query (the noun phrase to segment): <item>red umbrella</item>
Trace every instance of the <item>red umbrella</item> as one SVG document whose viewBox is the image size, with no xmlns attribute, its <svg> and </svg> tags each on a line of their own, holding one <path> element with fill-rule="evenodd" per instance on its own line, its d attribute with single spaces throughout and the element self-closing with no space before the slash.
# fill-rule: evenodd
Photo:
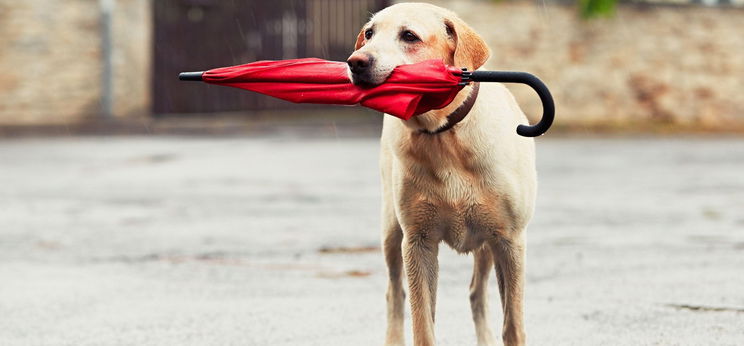
<svg viewBox="0 0 744 346">
<path fill-rule="evenodd" d="M 488 71 L 476 71 L 470 72 L 443 64 L 442 60 L 430 60 L 414 64 L 397 66 L 385 82 L 373 87 L 357 86 L 350 81 L 347 70 L 347 63 L 311 58 L 301 59 L 274 61 L 261 61 L 237 66 L 218 68 L 202 72 L 186 72 L 179 75 L 180 80 L 195 80 L 213 84 L 235 87 L 260 93 L 293 102 L 305 103 L 352 105 L 357 104 L 393 115 L 405 120 L 430 110 L 443 108 L 451 102 L 459 91 L 470 81 L 491 81 L 524 83 L 530 85 L 537 91 L 543 102 L 544 113 L 541 121 L 535 126 L 520 125 L 517 130 L 520 135 L 533 137 L 543 134 L 552 124 L 554 109 L 552 97 L 543 83 L 533 75 L 522 72 Z"/>
</svg>

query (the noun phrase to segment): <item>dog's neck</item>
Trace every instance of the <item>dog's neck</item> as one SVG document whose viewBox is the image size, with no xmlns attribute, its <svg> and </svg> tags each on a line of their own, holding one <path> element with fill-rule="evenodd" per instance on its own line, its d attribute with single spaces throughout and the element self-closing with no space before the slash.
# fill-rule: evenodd
<svg viewBox="0 0 744 346">
<path fill-rule="evenodd" d="M 444 108 L 427 112 L 410 119 L 407 124 L 409 128 L 413 128 L 418 133 L 429 135 L 436 135 L 450 130 L 463 120 L 469 113 L 472 109 L 477 99 L 479 88 L 479 83 L 473 83 L 461 90 L 450 104 Z"/>
<path fill-rule="evenodd" d="M 420 132 L 431 135 L 435 135 L 450 130 L 467 116 L 472 109 L 478 96 L 479 88 L 479 83 L 475 82 L 472 87 L 464 102 L 463 102 L 453 111 L 446 116 L 447 122 L 442 126 L 433 131 L 422 129 Z"/>
</svg>

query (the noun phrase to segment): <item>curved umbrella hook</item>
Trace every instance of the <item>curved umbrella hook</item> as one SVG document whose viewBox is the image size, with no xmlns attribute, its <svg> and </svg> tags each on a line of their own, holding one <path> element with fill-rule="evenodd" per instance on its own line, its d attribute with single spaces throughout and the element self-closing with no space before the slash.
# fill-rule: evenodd
<svg viewBox="0 0 744 346">
<path fill-rule="evenodd" d="M 536 137 L 542 135 L 549 129 L 553 122 L 555 111 L 555 105 L 551 93 L 545 84 L 535 76 L 529 73 L 524 72 L 504 71 L 477 71 L 467 72 L 462 73 L 463 81 L 489 82 L 518 83 L 527 84 L 536 91 L 541 100 L 543 108 L 543 114 L 541 119 L 536 125 L 520 125 L 516 128 L 518 134 L 525 137 Z"/>
</svg>

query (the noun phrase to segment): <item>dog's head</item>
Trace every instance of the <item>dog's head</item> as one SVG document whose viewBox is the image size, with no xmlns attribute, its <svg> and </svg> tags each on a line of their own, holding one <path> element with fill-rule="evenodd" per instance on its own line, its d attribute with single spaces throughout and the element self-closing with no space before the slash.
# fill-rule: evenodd
<svg viewBox="0 0 744 346">
<path fill-rule="evenodd" d="M 384 82 L 396 66 L 403 64 L 409 64 L 431 59 L 442 59 L 446 64 L 473 70 L 483 65 L 489 56 L 489 50 L 482 38 L 452 12 L 433 5 L 420 3 L 401 3 L 386 8 L 376 14 L 363 27 L 358 35 L 355 46 L 355 50 L 347 60 L 351 79 L 355 84 L 375 86 Z"/>
</svg>

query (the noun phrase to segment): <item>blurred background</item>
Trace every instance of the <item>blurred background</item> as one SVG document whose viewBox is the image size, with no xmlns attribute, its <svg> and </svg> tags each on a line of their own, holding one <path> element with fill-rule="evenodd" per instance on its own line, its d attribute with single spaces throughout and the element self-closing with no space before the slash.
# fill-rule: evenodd
<svg viewBox="0 0 744 346">
<path fill-rule="evenodd" d="M 56 2 L 38 1 L 0 1 L 0 63 L 4 69 L 0 87 L 0 125 L 6 134 L 62 124 L 75 127 L 87 122 L 114 121 L 123 124 L 156 123 L 164 117 L 213 119 L 216 114 L 234 113 L 236 119 L 249 120 L 268 110 L 289 109 L 284 118 L 307 108 L 236 90 L 177 81 L 177 72 L 233 65 L 257 60 L 307 57 L 346 60 L 357 33 L 370 14 L 392 3 L 384 0 L 234 1 L 185 0 L 73 1 Z M 482 34 L 494 52 L 487 69 L 524 70 L 537 74 L 550 85 L 561 111 L 556 127 L 574 129 L 607 129 L 633 131 L 668 130 L 732 132 L 743 129 L 744 98 L 740 97 L 744 67 L 743 5 L 739 0 L 703 1 L 665 0 L 622 2 L 616 7 L 613 0 L 550 1 L 433 1 L 453 10 Z M 528 88 L 513 88 L 528 114 L 539 113 L 539 103 Z M 357 119 L 379 124 L 379 118 L 364 115 Z"/>
<path fill-rule="evenodd" d="M 346 60 L 359 30 L 371 14 L 397 1 L 377 0 L 29 0 L 0 0 L 0 316 L 0 345 L 146 345 L 375 345 L 383 342 L 386 273 L 379 247 L 379 183 L 377 161 L 381 114 L 358 107 L 297 105 L 235 89 L 177 81 L 177 73 L 263 60 L 305 57 Z M 528 230 L 527 337 L 534 345 L 740 345 L 744 340 L 744 46 L 744 0 L 613 0 L 545 1 L 442 0 L 428 2 L 453 10 L 485 38 L 493 52 L 486 69 L 528 71 L 540 77 L 550 88 L 556 101 L 556 124 L 537 142 L 540 189 L 536 214 Z M 444 345 L 476 344 L 467 301 L 471 260 L 442 247 L 437 338 Z M 541 112 L 539 100 L 528 87 L 508 86 L 533 121 Z M 501 325 L 497 289 L 491 284 L 492 325 Z"/>
</svg>

